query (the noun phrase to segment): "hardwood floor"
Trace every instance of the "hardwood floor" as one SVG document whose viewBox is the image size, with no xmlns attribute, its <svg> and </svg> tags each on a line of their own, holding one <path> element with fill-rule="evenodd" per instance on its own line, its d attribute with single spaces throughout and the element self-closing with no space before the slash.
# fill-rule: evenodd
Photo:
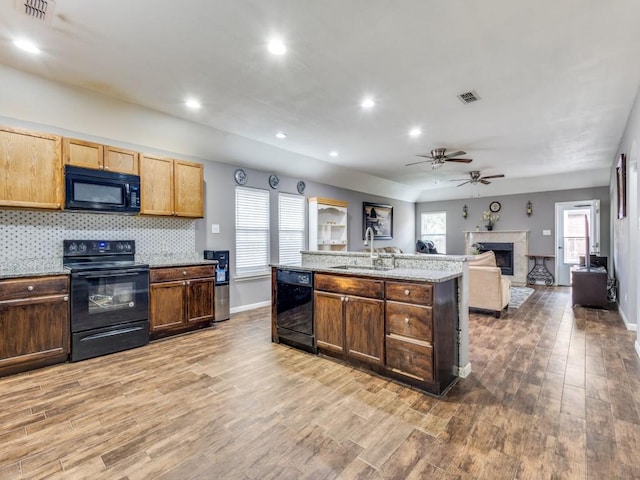
<svg viewBox="0 0 640 480">
<path fill-rule="evenodd" d="M 570 289 L 539 287 L 526 304 L 496 320 L 492 315 L 470 315 L 471 358 L 474 373 L 457 385 L 441 400 L 336 362 L 270 343 L 269 310 L 265 308 L 237 315 L 210 329 L 162 341 L 138 349 L 73 364 L 65 364 L 0 379 L 0 479 L 19 479 L 323 479 L 531 479 L 556 478 L 625 479 L 640 478 L 640 362 L 633 348 L 635 332 L 626 332 L 617 312 L 570 307 Z"/>
</svg>

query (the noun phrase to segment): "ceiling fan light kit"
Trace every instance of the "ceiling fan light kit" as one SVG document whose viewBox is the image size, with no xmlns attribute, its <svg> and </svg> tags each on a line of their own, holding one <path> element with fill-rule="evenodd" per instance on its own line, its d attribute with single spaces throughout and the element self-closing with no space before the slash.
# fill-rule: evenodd
<svg viewBox="0 0 640 480">
<path fill-rule="evenodd" d="M 467 153 L 463 151 L 457 151 L 450 153 L 446 153 L 446 148 L 436 148 L 431 150 L 430 155 L 424 154 L 419 154 L 415 156 L 430 159 L 433 170 L 440 167 L 446 162 L 470 163 L 473 159 L 453 158 Z M 410 166 L 428 162 L 430 160 L 421 160 L 423 161 L 414 162 L 404 165 L 406 166 Z"/>
</svg>

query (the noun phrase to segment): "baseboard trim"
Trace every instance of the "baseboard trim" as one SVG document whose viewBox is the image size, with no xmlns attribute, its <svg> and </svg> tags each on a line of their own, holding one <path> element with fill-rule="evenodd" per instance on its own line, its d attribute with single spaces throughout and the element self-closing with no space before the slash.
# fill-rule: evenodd
<svg viewBox="0 0 640 480">
<path fill-rule="evenodd" d="M 635 349 L 638 356 L 639 358 L 640 356 L 640 341 L 638 340 L 636 340 L 635 345 Z"/>
<path fill-rule="evenodd" d="M 272 305 L 270 300 L 266 301 L 252 304 L 244 305 L 230 308 L 230 313 L 238 313 L 263 307 Z"/>
<path fill-rule="evenodd" d="M 624 313 L 624 311 L 620 309 L 620 305 L 618 303 L 618 312 L 620 315 L 624 323 L 627 330 L 632 331 L 637 331 L 637 324 L 635 323 L 630 323 L 627 319 Z"/>
<path fill-rule="evenodd" d="M 463 378 L 467 378 L 472 372 L 471 363 L 467 363 L 464 367 L 458 367 L 457 369 L 457 373 L 458 377 Z"/>
</svg>

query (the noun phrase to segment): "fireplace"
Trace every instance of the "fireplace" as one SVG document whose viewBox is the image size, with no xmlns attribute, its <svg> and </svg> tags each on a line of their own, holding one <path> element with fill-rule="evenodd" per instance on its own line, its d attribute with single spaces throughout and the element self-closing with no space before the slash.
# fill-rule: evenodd
<svg viewBox="0 0 640 480">
<path fill-rule="evenodd" d="M 478 249 L 480 253 L 488 251 L 494 251 L 497 266 L 500 267 L 503 275 L 514 275 L 514 243 L 484 242 L 482 242 L 478 244 Z"/>
</svg>

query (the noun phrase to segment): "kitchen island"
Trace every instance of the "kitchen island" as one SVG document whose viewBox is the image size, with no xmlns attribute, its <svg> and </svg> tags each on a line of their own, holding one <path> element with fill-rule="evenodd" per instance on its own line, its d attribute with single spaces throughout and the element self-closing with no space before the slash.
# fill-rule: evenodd
<svg viewBox="0 0 640 480">
<path fill-rule="evenodd" d="M 278 271 L 288 270 L 313 272 L 313 333 L 314 351 L 402 382 L 437 395 L 442 395 L 468 368 L 459 368 L 462 352 L 466 359 L 467 345 L 460 341 L 466 331 L 465 265 L 467 257 L 424 255 L 381 254 L 374 261 L 368 254 L 343 252 L 303 252 L 302 264 L 297 266 L 273 266 L 272 325 L 272 340 L 298 346 L 297 342 L 288 342 L 286 337 L 279 335 L 278 322 L 284 315 L 283 299 L 278 298 Z"/>
</svg>

